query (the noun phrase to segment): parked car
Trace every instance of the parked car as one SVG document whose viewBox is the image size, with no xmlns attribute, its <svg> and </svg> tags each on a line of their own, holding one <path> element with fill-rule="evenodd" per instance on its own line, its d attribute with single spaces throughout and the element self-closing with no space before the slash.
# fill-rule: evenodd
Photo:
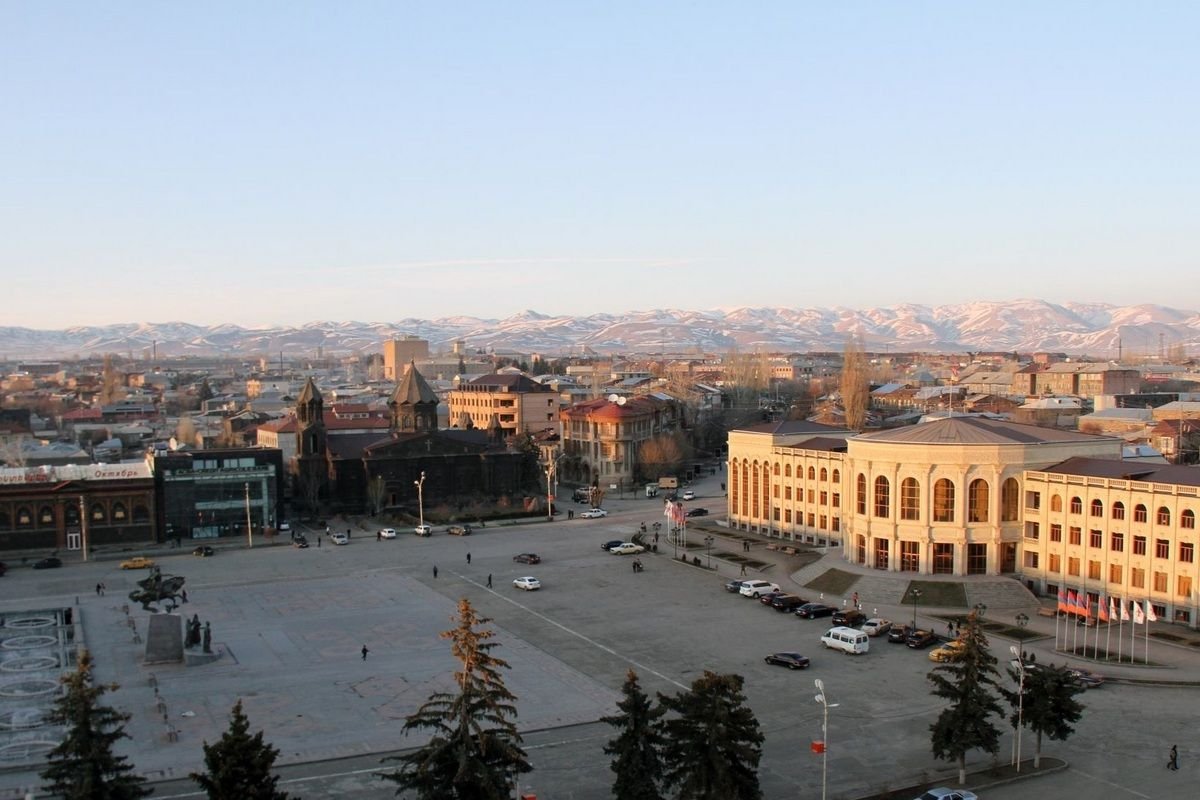
<svg viewBox="0 0 1200 800">
<path fill-rule="evenodd" d="M 120 568 L 124 570 L 135 569 L 147 569 L 152 567 L 156 564 L 153 560 L 143 556 L 137 556 L 120 562 Z"/>
<path fill-rule="evenodd" d="M 414 527 L 414 532 L 417 536 L 426 537 L 430 537 L 432 534 L 432 526 L 428 524 L 421 524 Z"/>
<path fill-rule="evenodd" d="M 814 602 L 805 604 L 796 609 L 795 614 L 801 618 L 810 619 L 814 619 L 818 617 L 832 616 L 837 610 L 836 608 L 819 602 Z"/>
<path fill-rule="evenodd" d="M 278 526 L 278 530 L 282 532 L 289 532 L 291 529 L 290 522 L 286 521 L 280 521 Z"/>
<path fill-rule="evenodd" d="M 869 618 L 862 624 L 861 629 L 870 636 L 879 636 L 887 633 L 893 629 L 893 625 L 891 621 L 881 618 Z"/>
<path fill-rule="evenodd" d="M 914 629 L 910 626 L 906 624 L 902 626 L 894 627 L 888 632 L 887 637 L 888 641 L 894 643 L 906 643 L 909 635 Z"/>
<path fill-rule="evenodd" d="M 530 576 L 515 578 L 513 583 L 514 587 L 529 591 L 539 590 L 541 586 L 540 582 L 537 578 Z"/>
<path fill-rule="evenodd" d="M 541 558 L 537 554 L 531 553 L 521 553 L 513 557 L 513 561 L 517 563 L 530 564 L 537 564 L 541 563 Z"/>
<path fill-rule="evenodd" d="M 192 556 L 209 557 L 215 555 L 215 550 L 210 546 L 198 546 L 192 550 Z"/>
<path fill-rule="evenodd" d="M 766 656 L 764 660 L 766 664 L 784 666 L 792 670 L 809 668 L 810 663 L 810 659 L 797 652 L 778 652 Z"/>
<path fill-rule="evenodd" d="M 609 548 L 608 552 L 612 554 L 637 554 L 642 553 L 646 550 L 643 546 L 630 542 L 624 542 L 620 544 Z"/>
<path fill-rule="evenodd" d="M 599 508 L 592 508 L 577 515 L 581 518 L 601 518 L 606 517 L 608 513 L 606 510 Z"/>
<path fill-rule="evenodd" d="M 918 629 L 910 631 L 905 641 L 907 646 L 914 649 L 922 649 L 936 643 L 937 638 L 932 631 Z"/>
<path fill-rule="evenodd" d="M 1097 688 L 1103 685 L 1105 681 L 1104 677 L 1098 673 L 1088 670 L 1080 668 L 1068 668 L 1068 673 L 1075 678 L 1078 683 L 1086 689 Z"/>
<path fill-rule="evenodd" d="M 613 540 L 609 540 L 601 544 L 601 550 L 609 551 L 613 547 L 623 544 L 625 540 L 619 539 L 615 539 Z"/>
<path fill-rule="evenodd" d="M 379 531 L 380 538 L 385 539 L 395 539 L 397 535 L 396 529 L 392 528 L 384 528 Z"/>
<path fill-rule="evenodd" d="M 861 611 L 856 609 L 838 610 L 833 616 L 831 621 L 834 626 L 857 627 L 863 624 L 867 619 L 866 615 Z"/>
<path fill-rule="evenodd" d="M 741 595 L 747 597 L 758 597 L 765 593 L 779 591 L 780 587 L 776 584 L 767 581 L 759 580 L 751 580 L 744 583 L 740 590 Z"/>
<path fill-rule="evenodd" d="M 929 660 L 935 662 L 939 663 L 955 661 L 961 658 L 966 648 L 966 642 L 962 640 L 952 640 L 930 651 L 928 655 Z"/>
<path fill-rule="evenodd" d="M 293 547 L 300 549 L 307 548 L 310 546 L 307 540 L 304 536 L 300 535 L 293 538 L 292 543 Z"/>
<path fill-rule="evenodd" d="M 58 568 L 62 566 L 62 561 L 56 557 L 46 557 L 33 563 L 33 569 L 39 569 Z"/>
<path fill-rule="evenodd" d="M 763 605 L 770 606 L 774 599 L 787 593 L 780 589 L 759 595 L 758 599 Z"/>
<path fill-rule="evenodd" d="M 797 595 L 783 593 L 774 597 L 770 604 L 777 612 L 790 612 L 806 604 L 807 600 Z"/>
<path fill-rule="evenodd" d="M 978 796 L 974 793 L 966 790 L 940 787 L 928 790 L 914 800 L 978 800 Z"/>
<path fill-rule="evenodd" d="M 741 588 L 746 581 L 736 579 L 728 581 L 725 585 L 726 591 L 733 593 L 739 593 Z"/>
<path fill-rule="evenodd" d="M 330 539 L 334 545 L 347 545 L 349 541 L 349 538 L 347 534 L 339 532 L 330 534 Z"/>
<path fill-rule="evenodd" d="M 452 525 L 447 528 L 447 533 L 451 535 L 462 536 L 471 535 L 472 531 L 471 527 L 468 525 Z"/>
<path fill-rule="evenodd" d="M 690 509 L 686 512 L 686 516 L 690 518 L 707 516 L 710 512 L 705 508 L 699 507 Z"/>
<path fill-rule="evenodd" d="M 690 501 L 695 499 L 695 492 L 689 488 L 688 490 L 684 491 L 681 498 L 685 501 Z"/>
</svg>

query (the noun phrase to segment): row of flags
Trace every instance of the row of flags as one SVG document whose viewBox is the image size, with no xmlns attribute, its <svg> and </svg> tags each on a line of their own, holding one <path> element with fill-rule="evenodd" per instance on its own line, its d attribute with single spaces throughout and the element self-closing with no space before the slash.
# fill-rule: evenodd
<svg viewBox="0 0 1200 800">
<path fill-rule="evenodd" d="M 1107 606 L 1102 600 L 1096 602 L 1096 616 L 1099 622 L 1107 622 L 1118 619 L 1123 622 L 1132 620 L 1136 624 L 1145 624 L 1149 622 L 1156 622 L 1158 618 L 1149 600 L 1141 601 L 1131 601 L 1118 600 L 1110 596 L 1107 600 Z M 1076 615 L 1089 619 L 1091 615 L 1091 602 L 1084 593 L 1060 589 L 1058 593 L 1058 612 Z"/>
</svg>

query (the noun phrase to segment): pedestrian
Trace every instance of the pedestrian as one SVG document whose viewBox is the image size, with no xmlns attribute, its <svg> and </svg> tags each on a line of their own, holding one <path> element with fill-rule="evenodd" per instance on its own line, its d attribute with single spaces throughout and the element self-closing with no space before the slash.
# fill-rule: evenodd
<svg viewBox="0 0 1200 800">
<path fill-rule="evenodd" d="M 364 644 L 361 649 L 361 660 L 365 661 L 369 652 L 368 647 Z"/>
<path fill-rule="evenodd" d="M 95 590 L 97 596 L 100 596 L 102 592 L 102 587 L 101 583 L 98 582 L 96 585 Z"/>
<path fill-rule="evenodd" d="M 321 546 L 322 538 L 319 534 L 318 536 L 318 548 L 322 547 Z"/>
<path fill-rule="evenodd" d="M 187 589 L 181 589 L 181 596 L 183 604 L 188 602 L 188 596 L 186 590 Z"/>
<path fill-rule="evenodd" d="M 438 576 L 438 567 L 435 565 L 432 570 L 433 574 L 433 577 L 436 579 Z"/>
<path fill-rule="evenodd" d="M 1169 759 L 1166 767 L 1171 770 L 1178 770 L 1178 754 L 1176 745 L 1172 745 L 1169 755 Z"/>
<path fill-rule="evenodd" d="M 382 541 L 382 535 L 381 531 L 377 531 L 377 542 Z"/>
<path fill-rule="evenodd" d="M 859 608 L 859 596 L 857 592 L 854 592 L 852 596 L 852 603 L 854 608 L 857 609 Z"/>
<path fill-rule="evenodd" d="M 492 574 L 489 573 L 487 577 L 487 588 L 491 589 L 493 585 L 492 578 Z"/>
<path fill-rule="evenodd" d="M 469 566 L 471 563 L 471 554 L 469 551 L 466 555 L 466 560 Z"/>
<path fill-rule="evenodd" d="M 100 592 L 101 596 L 105 596 L 107 587 L 105 582 L 101 582 L 100 585 Z"/>
<path fill-rule="evenodd" d="M 948 636 L 953 637 L 955 634 L 955 630 L 954 621 L 952 620 L 948 622 Z"/>
<path fill-rule="evenodd" d="M 632 567 L 634 572 L 636 573 L 637 572 L 638 564 L 636 560 L 635 559 L 632 563 Z"/>
<path fill-rule="evenodd" d="M 740 570 L 740 575 L 744 577 L 747 573 L 745 564 L 742 564 Z"/>
</svg>

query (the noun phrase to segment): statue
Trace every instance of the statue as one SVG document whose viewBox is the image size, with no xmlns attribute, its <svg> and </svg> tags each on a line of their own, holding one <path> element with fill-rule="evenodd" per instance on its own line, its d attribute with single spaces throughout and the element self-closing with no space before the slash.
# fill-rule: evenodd
<svg viewBox="0 0 1200 800">
<path fill-rule="evenodd" d="M 201 624 L 198 618 L 197 613 L 188 624 L 185 646 L 189 648 L 201 645 Z"/>
<path fill-rule="evenodd" d="M 203 653 L 211 653 L 211 623 L 205 621 L 203 637 Z"/>
<path fill-rule="evenodd" d="M 162 602 L 167 612 L 173 611 L 179 604 L 180 594 L 185 578 L 181 576 L 162 576 L 160 567 L 154 566 L 147 577 L 136 583 L 140 588 L 131 592 L 129 596 L 130 600 L 140 603 L 144 610 L 156 613 L 160 610 L 154 604 Z"/>
</svg>

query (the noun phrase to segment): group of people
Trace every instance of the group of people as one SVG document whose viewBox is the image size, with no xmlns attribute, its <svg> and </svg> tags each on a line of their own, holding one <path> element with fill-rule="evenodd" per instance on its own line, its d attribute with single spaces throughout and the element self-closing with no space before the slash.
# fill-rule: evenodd
<svg viewBox="0 0 1200 800">
<path fill-rule="evenodd" d="M 639 559 L 635 559 L 632 563 L 632 568 L 635 573 L 644 571 L 644 567 Z"/>
</svg>

